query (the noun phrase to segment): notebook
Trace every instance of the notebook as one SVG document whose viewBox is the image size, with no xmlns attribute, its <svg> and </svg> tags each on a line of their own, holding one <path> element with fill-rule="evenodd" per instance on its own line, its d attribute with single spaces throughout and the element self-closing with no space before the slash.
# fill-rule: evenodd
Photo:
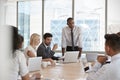
<svg viewBox="0 0 120 80">
<path fill-rule="evenodd" d="M 62 63 L 73 63 L 78 61 L 78 57 L 79 51 L 68 51 L 67 53 L 66 51 L 64 58 L 64 62 Z"/>
<path fill-rule="evenodd" d="M 32 71 L 36 71 L 41 69 L 41 65 L 42 57 L 31 57 L 33 58 L 29 58 L 28 61 L 28 68 L 30 72 Z"/>
</svg>

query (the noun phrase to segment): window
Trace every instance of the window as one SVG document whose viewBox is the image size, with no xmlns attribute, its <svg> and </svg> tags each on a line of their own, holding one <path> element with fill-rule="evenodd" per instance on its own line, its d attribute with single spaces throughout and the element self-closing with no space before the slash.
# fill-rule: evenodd
<svg viewBox="0 0 120 80">
<path fill-rule="evenodd" d="M 45 0 L 44 16 L 44 33 L 49 32 L 53 34 L 53 44 L 56 43 L 58 43 L 58 50 L 61 50 L 61 40 L 62 28 L 66 26 L 67 22 L 66 24 L 66 19 L 71 16 L 72 16 L 72 0 L 51 0 L 53 1 L 49 0 Z M 64 5 L 63 3 L 64 1 Z"/>
<path fill-rule="evenodd" d="M 18 4 L 18 26 L 21 34 L 24 36 L 25 40 L 25 47 L 28 45 L 29 41 L 30 35 L 35 32 L 40 34 L 41 35 L 47 32 L 49 32 L 53 34 L 53 43 L 51 44 L 58 43 L 58 50 L 61 50 L 61 36 L 62 28 L 66 26 L 66 19 L 73 16 L 75 20 L 75 23 L 76 25 L 81 27 L 82 28 L 83 40 L 83 51 L 104 51 L 104 43 L 105 25 L 105 0 L 66 0 L 42 0 L 38 1 L 23 1 L 25 2 L 19 1 Z M 44 1 L 44 4 L 42 4 L 43 2 L 41 1 Z M 71 2 L 75 1 L 74 2 L 74 3 Z M 64 1 L 64 5 L 63 3 Z M 45 6 L 42 6 L 43 5 Z"/>
<path fill-rule="evenodd" d="M 83 45 L 83 51 L 103 51 L 104 49 L 104 42 L 105 26 L 105 0 L 96 0 L 98 1 L 94 0 L 75 0 L 75 10 L 74 15 L 75 13 L 75 19 L 76 25 L 81 27 L 83 36 L 82 40 L 83 42 L 82 41 Z"/>
<path fill-rule="evenodd" d="M 42 2 L 40 1 L 23 1 L 25 2 L 21 1 L 19 2 L 18 3 L 18 27 L 20 34 L 24 36 L 24 48 L 28 46 L 29 44 L 30 35 L 33 33 L 37 33 L 41 35 L 42 35 L 42 4 L 41 6 Z"/>
</svg>

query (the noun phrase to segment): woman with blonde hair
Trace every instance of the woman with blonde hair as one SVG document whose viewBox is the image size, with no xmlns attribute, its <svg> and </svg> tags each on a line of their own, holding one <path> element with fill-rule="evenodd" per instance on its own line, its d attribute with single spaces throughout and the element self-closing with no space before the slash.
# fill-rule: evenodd
<svg viewBox="0 0 120 80">
<path fill-rule="evenodd" d="M 25 52 L 24 51 L 27 61 L 29 57 L 36 57 L 37 56 L 36 49 L 40 42 L 40 35 L 36 33 L 33 33 L 30 38 L 30 43 L 28 47 L 26 47 Z"/>
</svg>

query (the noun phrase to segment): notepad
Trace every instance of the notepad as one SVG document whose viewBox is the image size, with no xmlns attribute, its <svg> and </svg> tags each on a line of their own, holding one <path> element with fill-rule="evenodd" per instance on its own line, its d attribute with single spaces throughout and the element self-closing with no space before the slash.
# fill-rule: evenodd
<svg viewBox="0 0 120 80">
<path fill-rule="evenodd" d="M 29 58 L 28 61 L 28 68 L 30 72 L 32 71 L 36 71 L 41 69 L 41 65 L 42 57 L 31 57 L 33 58 Z"/>
</svg>

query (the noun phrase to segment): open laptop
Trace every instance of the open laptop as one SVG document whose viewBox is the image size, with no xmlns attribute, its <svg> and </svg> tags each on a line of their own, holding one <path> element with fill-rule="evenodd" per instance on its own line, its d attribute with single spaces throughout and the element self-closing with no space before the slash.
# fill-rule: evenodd
<svg viewBox="0 0 120 80">
<path fill-rule="evenodd" d="M 86 57 L 88 62 L 92 62 L 96 60 L 97 60 L 98 53 L 86 53 Z"/>
<path fill-rule="evenodd" d="M 67 53 L 66 51 L 64 58 L 64 62 L 62 63 L 74 63 L 78 61 L 78 57 L 79 51 L 68 51 Z"/>
<path fill-rule="evenodd" d="M 28 61 L 28 68 L 30 72 L 32 71 L 36 71 L 41 69 L 41 65 L 42 57 L 31 57 L 33 58 L 29 58 Z"/>
</svg>

